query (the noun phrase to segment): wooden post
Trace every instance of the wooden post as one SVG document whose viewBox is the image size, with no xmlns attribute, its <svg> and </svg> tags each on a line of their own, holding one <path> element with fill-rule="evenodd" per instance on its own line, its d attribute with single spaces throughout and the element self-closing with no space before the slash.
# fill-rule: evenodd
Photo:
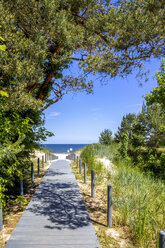
<svg viewBox="0 0 165 248">
<path fill-rule="evenodd" d="M 80 175 L 81 174 L 82 162 L 81 158 L 80 160 L 79 171 Z"/>
<path fill-rule="evenodd" d="M 77 169 L 78 167 L 78 155 L 77 157 Z"/>
<path fill-rule="evenodd" d="M 95 171 L 93 170 L 91 170 L 91 197 L 94 197 L 95 195 Z"/>
<path fill-rule="evenodd" d="M 38 177 L 40 174 L 40 158 L 38 158 Z"/>
<path fill-rule="evenodd" d="M 165 248 L 165 229 L 164 231 L 160 231 L 159 234 L 159 248 Z"/>
<path fill-rule="evenodd" d="M 44 156 L 42 154 L 42 168 L 44 168 Z"/>
<path fill-rule="evenodd" d="M 34 184 L 34 166 L 32 161 L 31 166 L 31 176 L 32 184 Z"/>
<path fill-rule="evenodd" d="M 84 163 L 84 183 L 86 184 L 87 179 L 86 172 L 86 163 Z"/>
<path fill-rule="evenodd" d="M 108 189 L 107 200 L 107 225 L 108 227 L 112 227 L 112 185 L 108 185 Z"/>
<path fill-rule="evenodd" d="M 47 154 L 45 152 L 45 164 L 47 161 L 47 155 L 46 157 Z"/>
<path fill-rule="evenodd" d="M 23 187 L 23 180 L 21 175 L 20 182 L 20 195 L 23 196 L 24 196 Z M 20 171 L 22 175 L 22 173 L 22 169 L 20 169 Z"/>
</svg>

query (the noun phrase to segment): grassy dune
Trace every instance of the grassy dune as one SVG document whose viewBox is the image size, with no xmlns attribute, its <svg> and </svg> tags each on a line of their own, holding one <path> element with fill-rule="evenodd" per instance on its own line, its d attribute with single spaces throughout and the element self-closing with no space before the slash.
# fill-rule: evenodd
<svg viewBox="0 0 165 248">
<path fill-rule="evenodd" d="M 114 210 L 118 212 L 118 215 L 115 214 L 114 220 L 115 226 L 128 226 L 129 230 L 135 241 L 138 244 L 137 247 L 158 247 L 159 230 L 160 231 L 165 229 L 165 183 L 161 180 L 156 179 L 142 172 L 138 168 L 134 168 L 126 164 L 124 164 L 120 161 L 115 159 L 117 152 L 117 146 L 115 145 L 110 146 L 98 145 L 93 145 L 85 148 L 81 155 L 82 159 L 87 163 L 88 171 L 88 175 L 91 169 L 95 169 L 97 183 L 104 183 L 104 193 L 106 196 L 106 188 L 107 184 L 113 184 L 113 202 Z M 96 162 L 96 157 L 106 157 L 114 162 L 113 170 L 110 168 L 106 170 L 100 163 Z"/>
</svg>

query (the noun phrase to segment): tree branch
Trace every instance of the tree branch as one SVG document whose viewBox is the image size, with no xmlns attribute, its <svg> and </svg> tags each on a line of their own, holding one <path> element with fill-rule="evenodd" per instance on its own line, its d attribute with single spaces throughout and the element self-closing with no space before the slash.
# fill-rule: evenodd
<svg viewBox="0 0 165 248">
<path fill-rule="evenodd" d="M 52 68 L 52 69 L 48 75 L 47 76 L 45 81 L 42 85 L 39 90 L 39 92 L 37 96 L 37 99 L 43 99 L 44 95 L 43 93 L 45 88 L 47 88 L 53 77 L 55 72 L 55 69 Z M 58 56 L 60 53 L 60 48 L 61 47 L 57 46 L 53 49 L 52 53 L 54 56 Z"/>
<path fill-rule="evenodd" d="M 51 105 L 57 102 L 61 99 L 64 94 L 65 93 L 60 93 L 62 94 L 57 97 L 59 98 L 57 98 L 54 100 L 53 100 L 44 106 L 40 111 L 41 112 L 43 112 L 45 110 Z"/>
</svg>

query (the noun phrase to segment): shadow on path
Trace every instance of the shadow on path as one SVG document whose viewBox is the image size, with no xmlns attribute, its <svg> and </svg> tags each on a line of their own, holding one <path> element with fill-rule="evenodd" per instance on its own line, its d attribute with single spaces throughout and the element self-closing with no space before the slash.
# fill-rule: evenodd
<svg viewBox="0 0 165 248">
<path fill-rule="evenodd" d="M 39 217 L 45 216 L 48 221 L 49 219 L 49 225 L 44 226 L 47 228 L 54 229 L 61 229 L 65 228 L 74 229 L 81 227 L 86 226 L 90 224 L 90 219 L 88 214 L 77 184 L 70 175 L 68 176 L 68 171 L 64 172 L 61 172 L 56 169 L 55 172 L 52 167 L 47 174 L 45 180 L 42 181 L 39 188 L 36 192 L 31 202 L 26 210 L 27 215 L 30 216 L 32 213 L 32 216 L 41 216 Z M 66 181 L 66 183 L 63 182 Z"/>
<path fill-rule="evenodd" d="M 78 186 L 74 175 L 68 161 L 60 160 L 52 163 L 49 169 L 35 193 L 24 213 L 12 234 L 5 248 L 81 248 L 100 248 L 98 240 L 91 222 Z"/>
</svg>

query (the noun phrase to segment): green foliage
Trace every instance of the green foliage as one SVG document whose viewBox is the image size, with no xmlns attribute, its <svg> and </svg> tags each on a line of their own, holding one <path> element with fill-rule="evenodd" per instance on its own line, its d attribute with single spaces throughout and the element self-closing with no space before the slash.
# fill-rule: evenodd
<svg viewBox="0 0 165 248">
<path fill-rule="evenodd" d="M 130 163 L 134 163 L 131 165 L 140 167 L 142 170 L 147 171 L 156 176 L 163 178 L 164 172 L 164 166 L 162 166 L 160 160 L 160 156 L 157 149 L 159 147 L 163 147 L 165 143 L 164 137 L 164 132 L 162 128 L 165 122 L 165 117 L 161 110 L 160 105 L 156 104 L 152 104 L 151 106 L 147 106 L 143 104 L 141 112 L 135 116 L 133 121 L 131 125 L 131 135 L 126 131 L 123 135 L 123 126 L 118 128 L 118 132 L 116 137 L 120 137 L 120 148 L 119 150 L 121 158 Z"/>
<path fill-rule="evenodd" d="M 108 129 L 106 129 L 100 133 L 99 142 L 101 144 L 110 145 L 112 142 L 112 131 Z"/>
<path fill-rule="evenodd" d="M 6 50 L 6 46 L 4 45 L 0 45 L 0 50 L 5 51 Z"/>
<path fill-rule="evenodd" d="M 0 50 L 2 51 L 6 51 L 6 45 L 3 44 L 2 46 L 0 43 Z M 0 36 L 0 41 L 4 41 L 5 40 L 1 37 Z"/>
<path fill-rule="evenodd" d="M 11 115 L 5 113 L 1 111 L 0 112 L 0 184 L 2 185 L 3 191 L 2 193 L 6 191 L 6 187 L 13 186 L 13 182 L 14 176 L 15 175 L 19 176 L 19 173 L 20 161 L 17 156 L 23 151 L 24 147 L 22 143 L 25 138 L 26 134 L 29 132 L 30 126 L 29 121 L 31 120 L 22 118 L 17 114 L 11 113 Z M 3 194 L 1 194 L 1 200 L 5 200 Z"/>
<path fill-rule="evenodd" d="M 127 161 L 128 159 L 128 153 L 127 155 L 128 151 L 128 145 L 129 139 L 128 132 L 125 132 L 122 137 L 121 147 L 120 150 L 121 156 L 124 161 Z"/>
<path fill-rule="evenodd" d="M 86 145 L 84 149 L 83 147 L 83 152 L 82 150 L 80 157 L 81 155 L 82 162 L 87 164 L 87 174 L 91 175 L 91 170 L 95 170 L 96 176 L 96 184 L 99 184 L 100 180 L 103 176 L 104 172 L 104 168 L 102 163 L 97 161 L 96 161 L 93 149 L 93 145 L 88 145 L 87 147 Z"/>
<path fill-rule="evenodd" d="M 7 92 L 0 90 L 0 96 L 3 96 L 8 97 L 9 96 Z M 0 43 L 0 49 L 1 51 L 5 51 L 6 49 L 6 45 L 1 45 Z M 0 41 L 4 41 L 5 40 L 1 37 L 0 36 Z"/>
<path fill-rule="evenodd" d="M 164 55 L 163 43 L 164 41 L 164 4 L 161 0 L 158 4 L 153 3 L 149 0 L 143 1 L 140 0 L 132 1 L 109 2 L 105 1 L 60 1 L 54 0 L 46 1 L 44 0 L 40 1 L 12 0 L 6 1 L 2 0 L 0 4 L 0 10 L 1 14 L 0 18 L 1 28 L 0 26 L 2 49 L 5 45 L 6 50 L 0 52 L 0 78 L 3 82 L 2 87 L 6 89 L 9 94 L 14 107 L 21 105 L 25 109 L 30 105 L 35 109 L 39 108 L 43 110 L 52 104 L 60 100 L 62 96 L 70 91 L 85 91 L 88 93 L 92 92 L 93 83 L 87 80 L 86 73 L 93 73 L 97 72 L 110 77 L 123 76 L 130 73 L 137 66 L 142 72 L 142 61 L 148 59 L 152 56 L 159 57 Z M 75 59 L 84 72 L 79 78 L 72 75 L 63 76 L 63 71 L 70 66 Z"/>
<path fill-rule="evenodd" d="M 86 146 L 81 153 L 81 157 L 84 163 L 86 163 L 90 166 L 93 167 L 95 162 L 95 158 L 94 153 L 91 146 Z"/>
<path fill-rule="evenodd" d="M 117 142 L 121 142 L 122 138 L 122 136 L 123 136 L 125 132 L 129 132 L 128 133 L 130 139 L 132 137 L 132 133 L 133 123 L 135 122 L 136 116 L 135 114 L 125 114 L 127 115 L 123 116 L 120 126 L 119 128 L 118 126 L 118 130 L 116 134 L 115 135 L 115 141 Z"/>
<path fill-rule="evenodd" d="M 157 84 L 159 85 L 155 88 L 148 94 L 147 94 L 144 96 L 148 106 L 152 105 L 154 103 L 158 103 L 162 107 L 162 111 L 164 111 L 165 109 L 165 59 L 162 59 L 161 67 L 161 71 L 159 73 L 158 71 L 156 75 L 157 79 Z"/>
<path fill-rule="evenodd" d="M 118 76 L 123 76 L 129 74 L 137 66 L 141 71 L 142 61 L 148 59 L 152 56 L 158 57 L 164 54 L 163 46 L 164 42 L 164 1 L 156 1 L 152 2 L 149 0 L 143 1 L 139 0 L 133 1 L 121 1 L 114 3 L 107 1 L 59 1 L 53 0 L 47 1 L 43 0 L 39 1 L 13 0 L 6 1 L 2 0 L 0 4 L 0 79 L 0 169 L 2 188 L 1 192 L 7 189 L 9 194 L 17 186 L 20 168 L 24 169 L 25 175 L 30 158 L 30 154 L 38 147 L 39 142 L 52 134 L 46 131 L 44 127 L 44 119 L 42 112 L 52 104 L 60 100 L 64 95 L 71 91 L 84 91 L 88 93 L 92 92 L 93 83 L 87 80 L 86 73 L 99 73 L 104 76 L 107 75 L 112 78 Z M 70 67 L 75 59 L 83 71 L 82 75 L 76 77 L 69 75 L 64 76 L 63 71 Z M 91 151 L 85 158 L 93 163 L 93 156 Z"/>
<path fill-rule="evenodd" d="M 160 161 L 162 168 L 165 164 L 165 152 L 163 152 L 162 154 L 161 152 Z M 165 171 L 164 172 L 165 174 Z"/>
<path fill-rule="evenodd" d="M 118 131 L 115 135 L 115 141 L 120 142 L 121 146 L 119 150 L 121 157 L 132 163 L 133 166 L 137 166 L 142 169 L 142 170 L 160 178 L 164 179 L 165 169 L 162 160 L 164 155 L 159 152 L 158 148 L 163 148 L 165 145 L 165 123 L 164 100 L 164 74 L 165 65 L 163 59 L 161 67 L 161 72 L 158 72 L 156 76 L 157 76 L 158 87 L 154 89 L 151 93 L 145 96 L 147 104 L 143 103 L 141 112 L 136 115 L 134 114 L 129 114 L 123 117 L 121 125 L 118 129 Z"/>
<path fill-rule="evenodd" d="M 23 174 L 25 175 L 28 173 L 29 167 L 28 169 L 31 154 L 33 153 L 34 149 L 38 148 L 40 140 L 45 139 L 47 135 L 51 135 L 51 133 L 47 132 L 43 126 L 44 122 L 42 119 L 41 114 L 37 111 L 33 111 L 30 108 L 27 116 L 26 111 L 20 108 L 20 111 L 14 111 L 2 107 L 0 110 L 0 182 L 2 189 L 0 195 L 0 199 L 4 205 L 9 196 L 19 194 L 19 187 L 20 168 L 24 169 L 23 170 Z M 6 101 L 2 95 L 0 101 L 2 104 Z M 23 184 L 25 185 L 27 184 L 26 176 Z"/>
<path fill-rule="evenodd" d="M 113 174 L 112 172 L 112 168 L 108 168 L 108 171 L 104 171 L 104 172 L 100 180 L 107 179 L 107 183 L 111 182 L 113 186 L 113 199 L 114 209 L 117 210 L 117 215 L 114 215 L 114 224 L 121 225 L 121 226 L 125 225 L 129 227 L 135 239 L 138 243 L 138 247 L 149 247 L 153 248 L 158 247 L 159 232 L 164 229 L 165 217 L 165 185 L 163 181 L 159 179 L 156 179 L 147 173 L 142 171 L 141 168 L 135 167 L 130 162 L 126 164 L 117 157 L 119 144 L 113 144 L 109 146 L 100 144 L 93 144 L 86 147 L 83 149 L 92 150 L 96 156 L 102 156 L 111 157 L 114 163 L 113 166 Z M 158 158 L 153 155 L 151 149 L 150 155 L 145 159 L 153 166 Z M 165 155 L 161 152 L 160 159 L 161 163 L 164 164 Z M 105 182 L 105 195 L 107 191 L 107 186 Z M 100 173 L 96 169 L 96 176 Z M 144 163 L 143 155 L 141 158 Z M 164 174 L 162 178 L 164 178 Z M 139 159 L 140 161 L 140 154 Z"/>
<path fill-rule="evenodd" d="M 21 196 L 18 196 L 16 200 L 16 202 L 18 202 L 21 206 L 22 207 L 27 205 L 28 203 L 28 202 L 25 197 Z"/>
<path fill-rule="evenodd" d="M 111 160 L 112 161 L 116 156 L 116 155 L 118 152 L 119 145 L 115 143 L 110 144 L 112 145 L 95 144 L 92 144 L 91 146 L 92 152 L 93 150 L 94 155 L 102 158 L 105 157 Z"/>
<path fill-rule="evenodd" d="M 0 90 L 0 96 L 4 96 L 2 97 L 6 96 L 4 97 L 9 97 L 9 94 L 7 92 Z"/>
</svg>

